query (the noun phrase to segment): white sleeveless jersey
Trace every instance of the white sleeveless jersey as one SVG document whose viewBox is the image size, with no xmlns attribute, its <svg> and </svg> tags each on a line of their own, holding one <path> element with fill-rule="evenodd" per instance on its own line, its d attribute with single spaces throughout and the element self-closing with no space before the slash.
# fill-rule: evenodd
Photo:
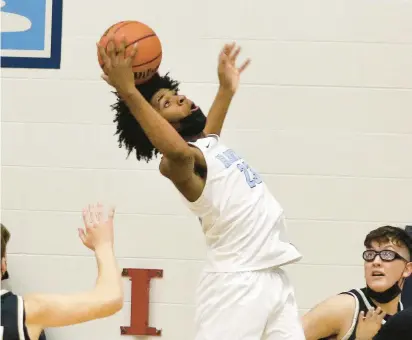
<svg viewBox="0 0 412 340">
<path fill-rule="evenodd" d="M 207 245 L 207 255 L 205 271 L 210 272 L 226 272 L 249 271 L 263 269 L 298 261 L 302 256 L 296 248 L 288 242 L 286 234 L 286 226 L 282 208 L 273 196 L 257 173 L 252 170 L 245 161 L 233 151 L 220 142 L 220 138 L 215 135 L 210 135 L 189 144 L 201 150 L 205 158 L 207 166 L 207 180 L 202 194 L 196 202 L 185 201 L 191 211 L 198 217 L 201 222 Z"/>
</svg>

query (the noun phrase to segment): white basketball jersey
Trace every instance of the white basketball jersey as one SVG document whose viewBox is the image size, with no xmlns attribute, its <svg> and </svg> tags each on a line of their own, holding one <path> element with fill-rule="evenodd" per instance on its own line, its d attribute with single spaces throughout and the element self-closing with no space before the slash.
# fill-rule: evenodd
<svg viewBox="0 0 412 340">
<path fill-rule="evenodd" d="M 200 198 L 194 202 L 185 201 L 191 211 L 198 217 L 201 222 L 207 245 L 207 257 L 205 270 L 209 272 L 229 272 L 258 270 L 293 262 L 300 260 L 302 256 L 296 248 L 288 242 L 286 234 L 286 226 L 282 208 L 273 196 L 257 173 L 253 171 L 243 159 L 233 151 L 220 142 L 220 138 L 215 135 L 210 135 L 190 144 L 201 150 L 205 158 L 207 166 L 207 177 L 204 189 Z"/>
</svg>

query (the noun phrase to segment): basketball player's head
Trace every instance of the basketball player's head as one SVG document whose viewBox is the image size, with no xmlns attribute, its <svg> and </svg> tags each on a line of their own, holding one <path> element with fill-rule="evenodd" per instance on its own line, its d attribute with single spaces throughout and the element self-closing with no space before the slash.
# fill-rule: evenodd
<svg viewBox="0 0 412 340">
<path fill-rule="evenodd" d="M 139 91 L 152 107 L 178 131 L 182 137 L 189 138 L 200 134 L 204 129 L 206 122 L 206 118 L 200 109 L 190 100 L 184 96 L 179 94 L 179 83 L 171 78 L 167 75 L 163 76 L 156 74 L 148 82 L 136 86 Z M 135 151 L 137 159 L 149 161 L 158 154 L 158 150 L 153 146 L 140 125 L 133 116 L 128 107 L 121 98 L 117 94 L 117 101 L 112 107 L 116 113 L 114 121 L 117 123 L 118 142 L 120 147 L 125 146 L 129 156 L 131 152 Z"/>
<path fill-rule="evenodd" d="M 384 292 L 393 287 L 399 286 L 399 289 L 403 287 L 404 280 L 412 273 L 412 264 L 411 260 L 412 252 L 412 239 L 405 230 L 397 227 L 389 226 L 384 226 L 371 231 L 366 237 L 364 243 L 366 249 L 363 255 L 364 260 L 365 276 L 366 282 L 369 288 L 376 292 Z"/>
<path fill-rule="evenodd" d="M 7 255 L 6 250 L 8 242 L 10 238 L 10 233 L 7 229 L 2 223 L 1 225 L 1 278 L 2 280 L 8 278 L 7 269 Z"/>
</svg>

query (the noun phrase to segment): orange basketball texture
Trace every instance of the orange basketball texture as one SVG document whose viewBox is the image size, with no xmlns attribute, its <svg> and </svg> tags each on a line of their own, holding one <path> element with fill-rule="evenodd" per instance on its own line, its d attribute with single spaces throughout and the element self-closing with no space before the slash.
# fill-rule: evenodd
<svg viewBox="0 0 412 340">
<path fill-rule="evenodd" d="M 106 48 L 108 41 L 108 36 L 113 35 L 116 41 L 120 41 L 124 35 L 126 42 L 126 55 L 130 55 L 134 44 L 138 42 L 138 51 L 133 61 L 133 70 L 135 73 L 135 84 L 141 84 L 149 80 L 157 72 L 162 60 L 162 45 L 156 33 L 147 25 L 137 21 L 123 21 L 115 24 L 108 28 L 100 39 L 100 44 Z M 99 55 L 98 60 L 101 67 L 103 70 L 104 64 Z"/>
</svg>

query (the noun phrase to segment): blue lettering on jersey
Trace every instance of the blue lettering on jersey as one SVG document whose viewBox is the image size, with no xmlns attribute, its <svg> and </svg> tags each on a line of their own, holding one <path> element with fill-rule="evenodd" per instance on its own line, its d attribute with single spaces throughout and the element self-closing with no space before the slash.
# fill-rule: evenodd
<svg viewBox="0 0 412 340">
<path fill-rule="evenodd" d="M 240 157 L 236 155 L 236 154 L 233 150 L 229 149 L 220 154 L 219 154 L 215 157 L 220 160 L 226 168 L 229 168 L 232 164 L 241 159 Z"/>
<path fill-rule="evenodd" d="M 217 159 L 222 162 L 226 169 L 228 168 L 236 162 L 242 160 L 237 166 L 237 167 L 245 176 L 246 181 L 250 188 L 254 188 L 258 184 L 262 183 L 262 179 L 255 171 L 250 168 L 248 164 L 244 161 L 232 150 L 228 149 L 222 153 L 215 156 Z"/>
</svg>

